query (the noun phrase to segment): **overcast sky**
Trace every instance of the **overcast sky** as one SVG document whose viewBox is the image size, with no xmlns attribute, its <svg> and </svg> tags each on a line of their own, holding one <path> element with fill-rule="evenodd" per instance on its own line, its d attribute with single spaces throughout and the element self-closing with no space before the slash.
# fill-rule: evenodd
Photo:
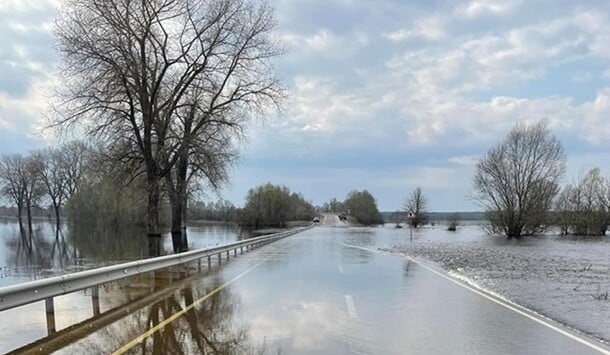
<svg viewBox="0 0 610 355">
<path fill-rule="evenodd" d="M 610 158 L 610 2 L 581 0 L 577 1 L 459 1 L 271 0 L 277 15 L 278 33 L 289 53 L 276 60 L 276 69 L 292 92 L 284 116 L 254 123 L 248 129 L 248 142 L 242 146 L 242 160 L 232 171 L 231 185 L 222 191 L 222 196 L 241 206 L 248 188 L 267 182 L 286 185 L 318 205 L 334 197 L 342 200 L 351 189 L 368 189 L 376 198 L 381 210 L 399 210 L 411 190 L 420 185 L 435 211 L 476 210 L 481 208 L 468 198 L 476 161 L 519 121 L 534 122 L 547 117 L 568 154 L 568 182 L 597 165 L 607 175 Z M 40 121 L 46 107 L 48 89 L 57 78 L 54 72 L 58 62 L 50 31 L 57 0 L 0 0 L 0 154 L 23 153 L 53 143 L 50 138 L 39 135 Z"/>
</svg>

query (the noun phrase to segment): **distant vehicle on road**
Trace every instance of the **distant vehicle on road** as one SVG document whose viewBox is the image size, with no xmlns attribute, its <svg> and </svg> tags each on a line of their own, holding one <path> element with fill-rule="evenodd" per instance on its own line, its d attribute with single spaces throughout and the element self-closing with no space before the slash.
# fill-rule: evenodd
<svg viewBox="0 0 610 355">
<path fill-rule="evenodd" d="M 320 222 L 320 218 L 316 216 L 316 217 L 313 218 L 313 222 L 315 223 L 319 223 Z"/>
<path fill-rule="evenodd" d="M 344 213 L 340 213 L 338 216 L 341 221 L 343 221 L 347 220 L 347 218 L 345 214 Z"/>
</svg>

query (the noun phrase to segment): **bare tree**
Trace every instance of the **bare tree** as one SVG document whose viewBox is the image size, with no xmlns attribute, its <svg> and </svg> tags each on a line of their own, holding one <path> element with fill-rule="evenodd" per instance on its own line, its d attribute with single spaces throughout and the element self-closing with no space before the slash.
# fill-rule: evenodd
<svg viewBox="0 0 610 355">
<path fill-rule="evenodd" d="M 486 209 L 492 233 L 502 233 L 509 237 L 519 237 L 525 234 L 540 234 L 548 225 L 549 211 L 558 192 L 558 183 L 565 171 L 566 156 L 560 142 L 550 131 L 547 122 L 543 121 L 530 126 L 520 124 L 516 125 L 504 140 L 492 149 L 477 163 L 473 186 L 476 198 Z"/>
<path fill-rule="evenodd" d="M 608 180 L 603 178 L 599 168 L 593 168 L 584 177 L 574 184 L 566 185 L 559 195 L 555 203 L 557 216 L 560 220 L 558 222 L 563 234 L 571 233 L 579 235 L 605 235 L 607 230 L 610 216 L 609 215 L 608 191 L 609 185 Z"/>
<path fill-rule="evenodd" d="M 0 181 L 2 185 L 2 194 L 15 204 L 17 208 L 17 215 L 20 231 L 24 232 L 23 219 L 23 211 L 25 206 L 26 192 L 26 182 L 23 178 L 25 175 L 25 160 L 23 156 L 19 154 L 14 155 L 3 155 L 0 161 Z"/>
<path fill-rule="evenodd" d="M 273 75 L 269 60 L 281 52 L 271 34 L 275 24 L 271 8 L 246 0 L 164 0 L 142 1 L 116 0 L 65 0 L 54 30 L 63 56 L 63 74 L 67 78 L 60 112 L 64 115 L 53 123 L 63 126 L 78 122 L 84 126 L 87 133 L 104 141 L 109 145 L 128 147 L 122 159 L 133 161 L 128 165 L 142 167 L 136 172 L 146 177 L 148 198 L 147 227 L 149 236 L 159 236 L 159 209 L 161 180 L 169 173 L 179 159 L 188 156 L 205 123 L 214 118 L 256 112 L 283 95 L 278 81 Z M 193 121 L 180 120 L 179 111 L 191 106 Z"/>
<path fill-rule="evenodd" d="M 88 158 L 90 158 L 90 148 L 86 143 L 76 140 L 63 145 L 58 149 L 60 150 L 61 164 L 65 172 L 66 177 L 64 193 L 64 198 L 68 199 L 78 191 Z"/>
<path fill-rule="evenodd" d="M 186 219 L 187 203 L 192 191 L 198 190 L 199 182 L 217 191 L 229 178 L 229 168 L 238 157 L 238 153 L 233 143 L 234 136 L 241 136 L 241 124 L 228 118 L 208 119 L 195 134 L 189 129 L 181 131 L 182 143 L 190 142 L 190 144 L 181 156 L 177 160 L 170 174 L 166 175 L 166 179 L 169 199 L 172 211 L 172 226 L 171 230 L 175 251 L 184 251 L 186 247 Z M 182 122 L 189 122 L 187 129 L 194 121 L 194 116 L 191 112 Z"/>
<path fill-rule="evenodd" d="M 25 191 L 25 206 L 27 218 L 29 235 L 32 236 L 33 232 L 33 228 L 32 211 L 34 207 L 39 207 L 39 203 L 44 194 L 45 189 L 44 188 L 39 170 L 34 156 L 31 155 L 25 158 L 25 163 L 21 178 L 24 182 Z"/>
<path fill-rule="evenodd" d="M 450 231 L 456 231 L 458 226 L 460 222 L 460 217 L 459 213 L 455 212 L 450 215 L 448 221 L 448 225 L 447 230 Z"/>
<path fill-rule="evenodd" d="M 67 175 L 62 153 L 58 148 L 47 148 L 46 149 L 35 152 L 31 156 L 34 171 L 39 177 L 54 210 L 57 230 L 60 230 L 60 209 L 63 204 L 67 182 Z"/>
<path fill-rule="evenodd" d="M 416 187 L 412 192 L 405 205 L 405 210 L 407 214 L 411 214 L 409 222 L 412 227 L 416 228 L 421 225 L 426 224 L 428 221 L 427 208 L 428 210 L 428 200 L 424 195 L 421 187 Z"/>
<path fill-rule="evenodd" d="M 575 194 L 574 188 L 570 183 L 563 188 L 557 196 L 554 203 L 554 210 L 555 224 L 559 227 L 561 235 L 569 235 L 574 213 L 572 212 L 573 205 L 572 199 Z"/>
</svg>

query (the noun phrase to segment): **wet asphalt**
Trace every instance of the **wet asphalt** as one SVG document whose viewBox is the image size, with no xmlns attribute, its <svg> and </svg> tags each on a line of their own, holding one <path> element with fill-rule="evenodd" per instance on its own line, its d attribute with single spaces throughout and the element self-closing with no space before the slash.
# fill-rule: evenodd
<svg viewBox="0 0 610 355">
<path fill-rule="evenodd" d="M 551 325 L 569 333 L 566 335 L 480 295 L 412 260 L 367 249 L 376 237 L 376 229 L 338 228 L 320 226 L 245 254 L 234 257 L 199 273 L 189 270 L 175 270 L 103 290 L 100 296 L 101 313 L 112 311 L 121 315 L 94 330 L 89 335 L 68 341 L 53 349 L 60 353 L 110 353 L 117 350 L 127 353 L 328 354 L 590 354 L 609 353 L 604 346 L 587 339 L 579 342 L 573 334 L 550 321 Z M 63 318 L 76 318 L 75 313 L 90 313 L 91 302 L 83 292 L 66 301 L 69 307 L 58 306 L 57 322 L 62 323 Z M 133 302 L 147 296 L 151 301 L 142 306 Z M 36 325 L 34 320 L 25 330 L 32 332 Z"/>
</svg>

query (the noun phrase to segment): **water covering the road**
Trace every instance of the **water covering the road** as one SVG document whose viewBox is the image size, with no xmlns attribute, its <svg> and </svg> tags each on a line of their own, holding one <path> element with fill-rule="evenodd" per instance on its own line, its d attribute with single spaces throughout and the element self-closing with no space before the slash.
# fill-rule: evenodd
<svg viewBox="0 0 610 355">
<path fill-rule="evenodd" d="M 456 277 L 500 295 L 509 300 L 604 341 L 610 343 L 610 299 L 605 298 L 606 292 L 610 292 L 610 237 L 568 237 L 549 235 L 538 237 L 526 237 L 520 240 L 510 240 L 501 236 L 490 237 L 478 226 L 463 226 L 456 232 L 447 232 L 443 226 L 425 228 L 415 231 L 413 242 L 409 242 L 409 229 L 397 233 L 390 229 L 381 229 L 375 234 L 379 237 L 365 244 L 389 251 L 424 258 L 433 261 Z"/>
<path fill-rule="evenodd" d="M 377 228 L 340 228 L 318 227 L 252 251 L 201 273 L 183 270 L 156 273 L 151 280 L 146 274 L 127 283 L 119 282 L 100 290 L 100 307 L 104 313 L 116 308 L 121 319 L 60 350 L 60 354 L 85 353 L 109 353 L 124 346 L 144 333 L 144 340 L 126 348 L 127 353 L 161 353 L 292 354 L 444 354 L 448 353 L 481 354 L 517 353 L 522 354 L 593 354 L 598 352 L 510 310 L 498 305 L 436 275 L 407 259 L 354 247 L 406 252 L 419 258 L 428 258 L 486 287 L 501 284 L 501 277 L 515 276 L 510 288 L 518 296 L 521 291 L 517 278 L 528 278 L 510 267 L 501 268 L 514 259 L 524 263 L 543 283 L 552 265 L 544 266 L 540 263 L 577 256 L 595 264 L 587 272 L 607 262 L 603 257 L 607 242 L 556 241 L 553 237 L 510 243 L 501 238 L 491 238 L 475 227 L 463 227 L 456 233 L 445 232 L 441 226 L 415 231 L 410 242 L 409 229 Z M 5 351 L 16 347 L 17 340 L 28 342 L 30 338 L 45 331 L 41 305 L 33 305 L 26 311 L 12 310 L 0 317 L 0 346 L 13 341 Z M 85 290 L 56 300 L 58 330 L 90 315 L 91 302 Z M 589 314 L 588 329 L 607 323 L 607 313 L 597 316 Z M 180 311 L 182 316 L 155 331 L 149 329 Z M 565 300 L 552 307 L 565 307 L 564 314 L 576 306 Z M 153 297 L 149 305 L 142 307 L 133 304 L 144 297 Z M 596 300 L 587 307 L 598 307 L 603 314 L 606 303 Z M 590 278 L 604 285 L 608 272 Z M 584 316 L 579 326 L 573 319 L 564 323 L 580 329 L 584 328 Z M 21 314 L 19 328 L 7 320 L 17 315 Z M 184 281 L 172 281 L 178 271 L 186 274 Z M 588 332 L 602 335 L 607 326 Z M 587 246 L 603 249 L 589 254 Z M 198 299 L 202 300 L 191 309 L 185 308 Z M 120 308 L 125 303 L 131 304 L 130 308 Z"/>
</svg>

